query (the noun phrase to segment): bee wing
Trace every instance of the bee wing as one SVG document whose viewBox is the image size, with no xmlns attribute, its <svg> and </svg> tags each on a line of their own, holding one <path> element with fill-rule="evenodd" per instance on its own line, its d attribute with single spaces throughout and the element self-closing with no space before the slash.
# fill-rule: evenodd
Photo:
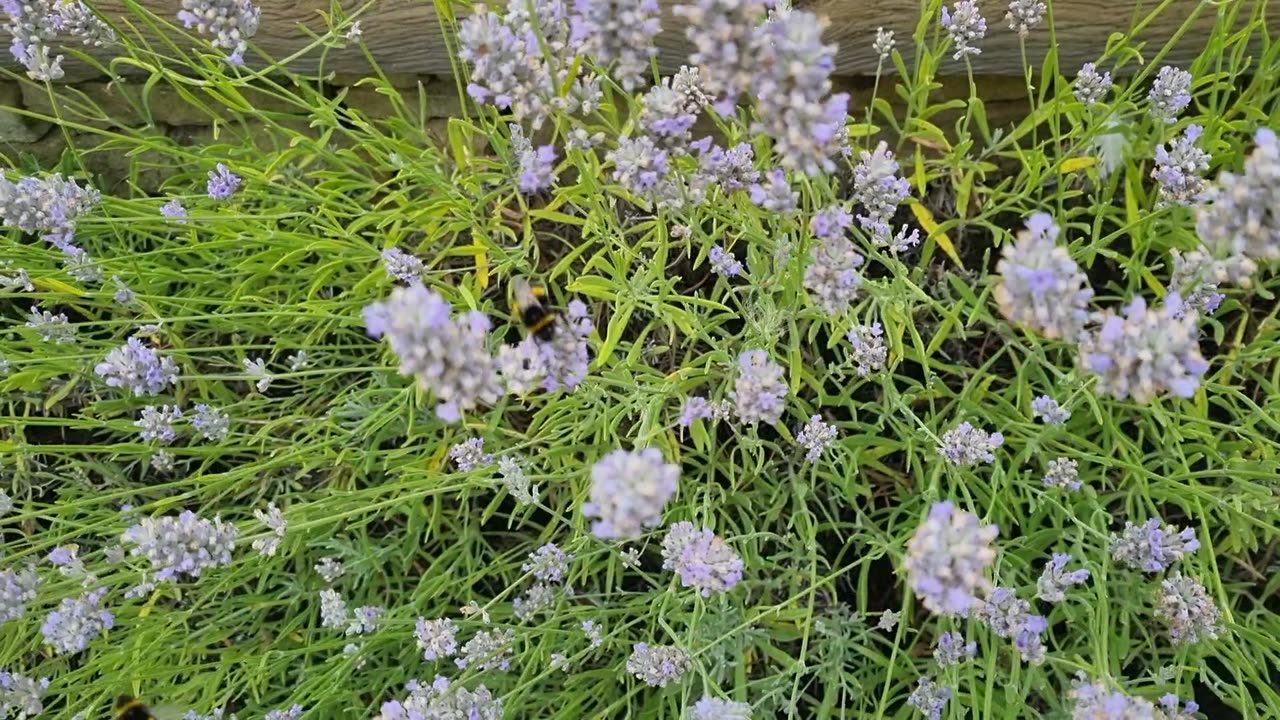
<svg viewBox="0 0 1280 720">
<path fill-rule="evenodd" d="M 170 704 L 164 704 L 160 705 L 150 706 L 151 711 L 156 720 L 182 720 L 185 711 L 180 707 Z"/>
</svg>

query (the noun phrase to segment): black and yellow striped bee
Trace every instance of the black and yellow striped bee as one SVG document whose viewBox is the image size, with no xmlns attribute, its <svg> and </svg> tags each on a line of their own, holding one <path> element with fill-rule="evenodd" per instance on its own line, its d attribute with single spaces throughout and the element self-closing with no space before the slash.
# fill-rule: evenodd
<svg viewBox="0 0 1280 720">
<path fill-rule="evenodd" d="M 522 278 L 515 278 L 512 284 L 514 301 L 513 306 L 516 313 L 529 334 L 544 342 L 548 342 L 554 338 L 558 324 L 559 312 L 546 304 L 547 291 L 545 287 L 531 285 L 528 281 Z"/>
<path fill-rule="evenodd" d="M 113 720 L 176 720 L 181 717 L 181 711 L 170 707 L 157 707 L 155 712 L 141 700 L 132 696 L 122 694 L 115 699 Z"/>
</svg>

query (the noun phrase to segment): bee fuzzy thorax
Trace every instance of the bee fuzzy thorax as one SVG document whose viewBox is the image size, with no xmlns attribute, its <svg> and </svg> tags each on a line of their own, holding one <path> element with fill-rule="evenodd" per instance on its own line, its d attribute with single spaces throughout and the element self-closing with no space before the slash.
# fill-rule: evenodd
<svg viewBox="0 0 1280 720">
<path fill-rule="evenodd" d="M 119 695 L 114 704 L 114 720 L 156 720 L 154 716 L 146 705 L 140 699 L 127 695 Z"/>
<path fill-rule="evenodd" d="M 554 337 L 559 316 L 558 311 L 548 307 L 545 302 L 547 294 L 545 287 L 533 286 L 523 279 L 516 279 L 513 283 L 514 306 L 515 312 L 527 332 L 540 340 L 549 341 Z"/>
</svg>

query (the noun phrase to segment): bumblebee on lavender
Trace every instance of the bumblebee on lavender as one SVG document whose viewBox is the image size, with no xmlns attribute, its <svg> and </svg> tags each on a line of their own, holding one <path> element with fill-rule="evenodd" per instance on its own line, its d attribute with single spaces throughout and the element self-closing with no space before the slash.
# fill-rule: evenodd
<svg viewBox="0 0 1280 720">
<path fill-rule="evenodd" d="M 546 304 L 547 292 L 545 287 L 532 285 L 524 278 L 517 278 L 512 282 L 513 306 L 516 314 L 529 334 L 544 342 L 550 342 L 556 334 L 560 312 Z"/>
</svg>

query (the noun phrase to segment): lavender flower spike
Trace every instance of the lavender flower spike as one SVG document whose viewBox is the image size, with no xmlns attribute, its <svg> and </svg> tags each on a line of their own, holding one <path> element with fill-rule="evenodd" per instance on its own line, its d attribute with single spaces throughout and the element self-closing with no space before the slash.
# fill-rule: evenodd
<svg viewBox="0 0 1280 720">
<path fill-rule="evenodd" d="M 967 420 L 945 433 L 941 439 L 939 453 L 954 466 L 969 466 L 981 463 L 990 463 L 994 461 L 993 449 L 1002 446 L 1004 439 L 1000 432 L 991 433 L 975 428 Z"/>
<path fill-rule="evenodd" d="M 1036 213 L 1027 220 L 1027 229 L 1018 233 L 1016 241 L 1005 247 L 1002 258 L 996 266 L 1001 279 L 994 291 L 994 296 L 1002 313 L 1013 322 L 1022 324 L 1050 339 L 1074 339 L 1088 318 L 1086 306 L 1093 293 L 1086 278 L 1066 249 L 1056 244 L 1060 229 L 1048 214 Z"/>
<path fill-rule="evenodd" d="M 1217 261 L 1215 282 L 1229 280 L 1247 287 L 1258 263 L 1280 261 L 1280 214 L 1274 210 L 1280 206 L 1280 143 L 1274 130 L 1261 128 L 1255 134 L 1256 147 L 1245 161 L 1242 175 L 1224 172 L 1219 176 L 1217 186 L 1209 192 L 1209 204 L 1198 207 L 1196 229 L 1207 254 Z"/>
<path fill-rule="evenodd" d="M 696 529 L 692 522 L 682 521 L 672 525 L 662 542 L 663 568 L 676 571 L 680 575 L 683 586 L 698 589 L 703 597 L 709 597 L 716 592 L 727 592 L 737 585 L 743 575 L 743 561 L 739 555 L 709 529 Z"/>
<path fill-rule="evenodd" d="M 501 392 L 496 363 L 487 348 L 489 320 L 476 310 L 456 318 L 448 301 L 418 283 L 410 286 L 395 288 L 387 300 L 366 306 L 364 314 L 369 334 L 375 338 L 384 336 L 401 361 L 399 369 L 401 375 L 415 377 L 420 387 L 431 390 L 438 397 L 437 415 L 448 423 L 460 420 L 463 412 L 496 401 Z"/>
<path fill-rule="evenodd" d="M 247 41 L 257 33 L 260 22 L 260 10 L 249 0 L 182 0 L 182 9 L 177 16 L 187 29 L 195 29 L 199 34 L 211 36 L 210 45 L 229 51 L 227 61 L 232 65 L 243 65 L 243 53 L 247 50 Z"/>
<path fill-rule="evenodd" d="M 979 55 L 983 51 L 973 43 L 981 41 L 984 37 L 987 29 L 987 24 L 974 0 L 958 0 L 950 10 L 944 6 L 941 11 L 941 24 L 949 33 L 956 49 L 952 59 L 959 60 L 968 55 Z"/>
<path fill-rule="evenodd" d="M 1200 354 L 1195 313 L 1183 313 L 1181 299 L 1172 292 L 1160 307 L 1150 311 L 1142 297 L 1135 298 L 1119 315 L 1108 309 L 1098 329 L 1085 335 L 1079 344 L 1079 362 L 1083 369 L 1097 376 L 1096 392 L 1123 400 L 1131 397 L 1137 403 L 1146 404 L 1165 391 L 1184 398 L 1191 397 L 1199 387 L 1201 376 L 1208 370 L 1208 364 Z"/>
<path fill-rule="evenodd" d="M 158 352 L 136 337 L 130 337 L 125 344 L 110 351 L 104 361 L 95 366 L 95 373 L 104 379 L 107 386 L 128 389 L 134 396 L 156 395 L 177 382 L 178 370 L 172 359 L 160 356 Z"/>
<path fill-rule="evenodd" d="M 788 388 L 783 379 L 784 369 L 769 359 L 767 352 L 763 350 L 747 350 L 740 354 L 738 359 L 739 373 L 730 396 L 734 403 L 738 419 L 741 423 L 752 425 L 762 421 L 771 424 L 776 424 L 784 411 Z"/>
<path fill-rule="evenodd" d="M 982 525 L 976 515 L 958 510 L 952 502 L 945 501 L 934 504 L 926 519 L 909 541 L 904 566 L 911 586 L 927 609 L 938 614 L 966 617 L 979 602 L 978 595 L 990 591 L 991 583 L 985 576 L 985 569 L 995 560 L 996 552 L 991 544 L 999 532 L 994 525 Z"/>
<path fill-rule="evenodd" d="M 589 501 L 581 507 L 584 514 L 600 518 L 592 524 L 592 533 L 603 539 L 631 539 L 639 537 L 644 529 L 660 523 L 662 510 L 678 488 L 680 469 L 677 465 L 666 463 L 660 451 L 654 448 L 630 451 L 616 450 L 608 454 L 594 465 L 591 471 L 592 482 Z"/>
</svg>

